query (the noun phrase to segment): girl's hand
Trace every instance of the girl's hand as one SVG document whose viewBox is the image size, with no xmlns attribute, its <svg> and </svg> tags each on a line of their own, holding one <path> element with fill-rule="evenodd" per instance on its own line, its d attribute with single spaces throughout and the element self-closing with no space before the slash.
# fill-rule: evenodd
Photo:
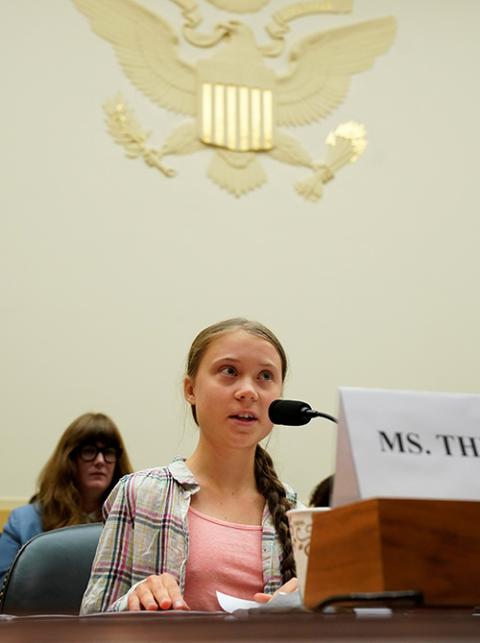
<svg viewBox="0 0 480 643">
<path fill-rule="evenodd" d="M 263 593 L 256 593 L 253 598 L 256 601 L 260 603 L 267 603 L 279 594 L 284 594 L 296 591 L 298 590 L 298 582 L 297 578 L 292 578 L 283 585 L 275 592 L 271 595 Z"/>
<path fill-rule="evenodd" d="M 177 582 L 173 576 L 167 573 L 159 575 L 151 575 L 144 581 L 139 584 L 128 594 L 127 605 L 129 611 L 151 610 L 150 611 L 175 609 L 173 610 L 188 610 L 190 609 L 180 593 L 180 589 Z"/>
</svg>

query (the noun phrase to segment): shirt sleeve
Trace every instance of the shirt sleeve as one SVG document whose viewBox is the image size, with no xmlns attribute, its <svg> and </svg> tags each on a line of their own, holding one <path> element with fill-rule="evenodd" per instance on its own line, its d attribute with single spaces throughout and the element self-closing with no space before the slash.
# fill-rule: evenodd
<svg viewBox="0 0 480 643">
<path fill-rule="evenodd" d="M 10 513 L 10 514 L 6 524 L 5 524 L 3 532 L 0 536 L 0 587 L 1 587 L 6 574 L 13 562 L 17 553 L 23 544 L 17 523 L 15 510 Z"/>
<path fill-rule="evenodd" d="M 289 484 L 282 482 L 286 492 L 287 499 L 291 504 L 292 509 L 304 509 L 307 507 L 303 503 L 298 497 L 297 493 Z"/>
<path fill-rule="evenodd" d="M 134 485 L 132 477 L 128 476 L 120 480 L 107 499 L 103 509 L 105 523 L 99 542 L 92 568 L 91 576 L 83 598 L 80 613 L 85 614 L 108 611 L 116 611 L 125 610 L 127 606 L 126 595 L 132 585 L 132 570 L 134 535 L 135 501 Z"/>
<path fill-rule="evenodd" d="M 297 498 L 299 497 L 297 497 L 294 508 L 297 509 L 306 509 L 307 507 L 302 501 Z"/>
</svg>

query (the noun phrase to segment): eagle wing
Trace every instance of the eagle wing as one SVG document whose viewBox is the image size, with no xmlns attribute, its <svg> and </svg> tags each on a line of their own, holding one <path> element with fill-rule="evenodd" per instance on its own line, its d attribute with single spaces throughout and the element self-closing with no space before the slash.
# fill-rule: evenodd
<svg viewBox="0 0 480 643">
<path fill-rule="evenodd" d="M 292 49 L 289 55 L 290 70 L 277 78 L 277 124 L 286 126 L 305 125 L 326 116 L 343 101 L 348 90 L 351 76 L 372 67 L 376 56 L 386 52 L 392 43 L 395 35 L 396 23 L 394 17 L 387 17 L 317 33 L 300 40 Z"/>
<path fill-rule="evenodd" d="M 196 80 L 194 67 L 180 59 L 177 54 L 178 39 L 169 24 L 159 16 L 149 11 L 132 0 L 74 0 L 76 7 L 89 19 L 92 29 L 101 37 L 110 42 L 113 46 L 118 60 L 125 73 L 135 86 L 160 106 L 182 114 L 196 115 Z"/>
</svg>

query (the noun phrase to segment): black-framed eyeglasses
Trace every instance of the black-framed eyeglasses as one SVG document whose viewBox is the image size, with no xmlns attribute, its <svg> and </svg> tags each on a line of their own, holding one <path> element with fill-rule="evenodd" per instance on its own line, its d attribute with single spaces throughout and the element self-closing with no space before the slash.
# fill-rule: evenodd
<svg viewBox="0 0 480 643">
<path fill-rule="evenodd" d="M 100 447 L 93 445 L 85 445 L 78 448 L 76 452 L 81 459 L 86 462 L 91 462 L 95 460 L 100 452 L 102 454 L 106 463 L 114 463 L 121 457 L 121 449 L 114 447 Z"/>
</svg>

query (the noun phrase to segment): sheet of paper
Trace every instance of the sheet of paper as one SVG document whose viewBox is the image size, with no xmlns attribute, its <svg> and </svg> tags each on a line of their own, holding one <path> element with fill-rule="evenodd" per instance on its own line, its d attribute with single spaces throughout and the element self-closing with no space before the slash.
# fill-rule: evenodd
<svg viewBox="0 0 480 643">
<path fill-rule="evenodd" d="M 220 605 L 225 612 L 232 613 L 237 610 L 242 609 L 254 609 L 259 607 L 263 604 L 258 603 L 254 601 L 242 599 L 217 591 L 216 590 L 217 599 Z"/>
<path fill-rule="evenodd" d="M 260 603 L 253 601 L 242 599 L 217 591 L 216 593 L 219 603 L 223 610 L 229 613 L 233 613 L 237 610 L 261 609 L 263 611 L 293 609 L 297 609 L 302 607 L 300 595 L 298 591 L 285 593 L 279 592 L 275 597 L 266 603 Z"/>
</svg>

